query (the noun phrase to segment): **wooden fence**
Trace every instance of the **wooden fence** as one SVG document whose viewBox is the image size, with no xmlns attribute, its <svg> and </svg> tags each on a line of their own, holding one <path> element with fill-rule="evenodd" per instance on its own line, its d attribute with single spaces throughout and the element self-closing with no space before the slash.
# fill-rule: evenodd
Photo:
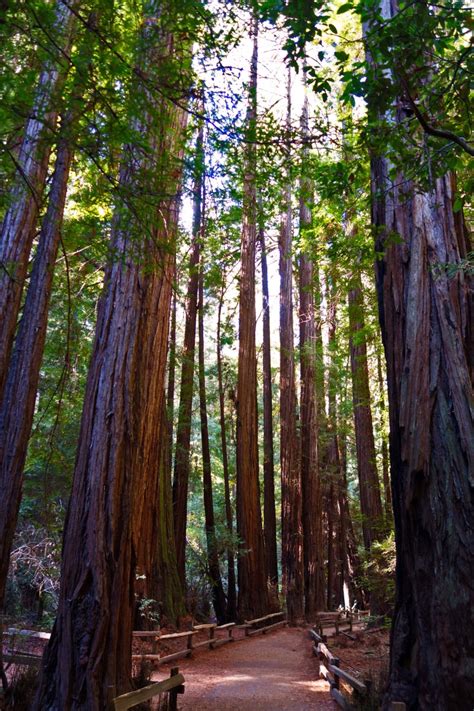
<svg viewBox="0 0 474 711">
<path fill-rule="evenodd" d="M 39 667 L 42 659 L 42 653 L 33 653 L 25 649 L 25 643 L 27 646 L 29 642 L 39 642 L 44 643 L 50 639 L 50 633 L 19 629 L 15 628 L 9 628 L 3 632 L 2 639 L 2 643 L 6 643 L 7 648 L 3 653 L 3 659 L 6 671 L 11 665 L 32 666 Z"/>
<path fill-rule="evenodd" d="M 196 625 L 191 630 L 169 634 L 161 635 L 159 631 L 133 631 L 133 637 L 141 639 L 148 639 L 152 641 L 152 653 L 135 654 L 131 657 L 135 661 L 142 660 L 151 661 L 159 665 L 181 658 L 191 656 L 193 651 L 201 647 L 212 649 L 221 645 L 234 641 L 233 633 L 235 629 L 243 629 L 246 637 L 266 632 L 286 624 L 285 613 L 278 612 L 251 620 L 247 620 L 241 625 L 230 623 L 219 626 L 213 623 Z M 158 647 L 161 642 L 186 638 L 186 647 L 175 652 L 162 656 L 158 651 Z M 195 635 L 206 630 L 209 635 L 207 639 L 198 642 L 194 640 Z M 221 631 L 227 632 L 227 636 L 220 638 L 216 638 L 216 633 Z M 279 617 L 284 619 L 275 621 Z"/>
<path fill-rule="evenodd" d="M 370 695 L 371 681 L 367 679 L 362 681 L 340 667 L 340 659 L 332 654 L 319 634 L 314 630 L 310 630 L 310 635 L 313 640 L 313 652 L 319 661 L 319 675 L 329 683 L 331 696 L 344 711 L 352 711 L 355 707 L 363 707 L 364 700 Z M 352 689 L 352 700 L 358 703 L 356 706 L 347 699 L 342 693 L 340 687 L 341 681 Z M 405 711 L 406 707 L 403 702 L 392 702 L 390 711 Z"/>
<path fill-rule="evenodd" d="M 125 711 L 160 694 L 169 693 L 168 711 L 177 711 L 177 695 L 184 693 L 184 676 L 179 672 L 179 668 L 172 668 L 170 677 L 160 682 L 157 682 L 142 688 L 122 695 L 114 699 L 114 703 L 115 711 Z"/>
</svg>

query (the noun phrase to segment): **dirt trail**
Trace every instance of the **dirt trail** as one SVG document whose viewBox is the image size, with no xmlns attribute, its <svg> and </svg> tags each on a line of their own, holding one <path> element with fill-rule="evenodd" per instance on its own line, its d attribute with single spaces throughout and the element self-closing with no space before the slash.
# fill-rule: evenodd
<svg viewBox="0 0 474 711">
<path fill-rule="evenodd" d="M 177 662 L 186 679 L 185 695 L 178 697 L 178 708 L 193 711 L 287 711 L 334 710 L 338 706 L 330 699 L 328 683 L 317 679 L 317 663 L 311 652 L 311 644 L 305 629 L 282 629 L 255 637 L 239 640 L 211 651 L 196 652 L 194 659 Z M 161 672 L 157 677 L 164 677 Z"/>
</svg>

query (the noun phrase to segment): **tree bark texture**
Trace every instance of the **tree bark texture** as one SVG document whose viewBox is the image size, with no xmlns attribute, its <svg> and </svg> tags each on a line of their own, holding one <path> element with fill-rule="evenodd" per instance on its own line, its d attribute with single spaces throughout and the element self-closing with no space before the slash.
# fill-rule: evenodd
<svg viewBox="0 0 474 711">
<path fill-rule="evenodd" d="M 258 41 L 258 21 L 255 15 L 252 20 L 251 35 L 253 42 L 247 115 L 247 136 L 250 141 L 246 144 L 244 162 L 243 217 L 241 236 L 241 268 L 239 298 L 239 338 L 237 404 L 237 531 L 242 544 L 238 562 L 238 615 L 240 619 L 252 619 L 267 613 L 269 601 L 268 595 L 259 485 L 258 444 L 256 344 L 255 333 L 256 320 L 255 291 L 255 268 L 257 225 L 256 171 L 255 130 L 256 126 Z"/>
<path fill-rule="evenodd" d="M 288 172 L 284 199 L 285 211 L 282 217 L 280 232 L 280 409 L 281 434 L 280 439 L 280 454 L 282 493 L 282 567 L 283 589 L 286 597 L 288 620 L 294 623 L 304 617 L 303 545 L 301 479 L 297 425 L 297 408 L 294 355 L 293 302 L 292 258 L 292 221 L 290 176 Z M 291 124 L 290 74 L 288 80 L 288 107 L 287 124 Z"/>
<path fill-rule="evenodd" d="M 468 709 L 474 695 L 472 622 L 474 522 L 473 492 L 474 452 L 474 431 L 469 361 L 472 357 L 472 305 L 467 276 L 461 268 L 451 277 L 445 268 L 464 259 L 469 249 L 461 215 L 453 213 L 454 179 L 449 174 L 437 180 L 433 190 L 408 197 L 393 189 L 382 199 L 378 191 L 388 189 L 387 162 L 382 158 L 373 161 L 373 223 L 387 234 L 397 232 L 404 242 L 387 246 L 384 260 L 378 265 L 377 274 L 381 323 L 387 363 L 390 421 L 390 448 L 394 513 L 397 548 L 397 601 L 392 633 L 390 694 L 422 709 Z"/>
<path fill-rule="evenodd" d="M 50 153 L 58 119 L 59 99 L 69 68 L 69 56 L 73 42 L 74 14 L 59 0 L 56 7 L 55 36 L 57 52 L 45 62 L 38 81 L 30 117 L 27 119 L 19 152 L 15 157 L 16 176 L 10 189 L 9 204 L 0 229 L 0 399 L 4 390 L 12 347 L 21 303 L 21 298 L 31 249 L 36 230 L 36 224 L 42 204 Z"/>
<path fill-rule="evenodd" d="M 267 576 L 270 586 L 277 590 L 278 582 L 278 568 L 275 502 L 274 469 L 273 428 L 273 413 L 272 390 L 270 324 L 268 272 L 264 230 L 260 226 L 259 231 L 259 239 L 261 251 L 263 331 L 262 358 L 263 362 L 263 404 L 264 426 L 264 535 L 267 570 Z"/>
<path fill-rule="evenodd" d="M 189 277 L 186 302 L 186 315 L 181 374 L 180 396 L 176 440 L 175 466 L 173 484 L 173 501 L 178 569 L 182 585 L 185 586 L 185 560 L 188 487 L 190 468 L 190 450 L 195 361 L 195 349 L 199 275 L 198 268 L 200 257 L 202 199 L 203 182 L 202 167 L 203 137 L 203 128 L 201 125 L 197 138 L 196 147 L 195 174 L 193 192 L 193 239 L 189 267 Z"/>
<path fill-rule="evenodd" d="M 0 500 L 0 611 L 3 607 L 11 547 L 15 531 L 21 499 L 24 466 L 33 419 L 36 396 L 47 328 L 49 306 L 56 258 L 59 244 L 72 152 L 70 140 L 65 136 L 59 144 L 47 210 L 41 229 L 37 251 L 13 353 L 11 358 L 0 408 L 0 489 L 2 493 Z"/>
<path fill-rule="evenodd" d="M 323 535 L 322 522 L 322 496 L 320 479 L 318 442 L 319 436 L 318 409 L 316 386 L 317 380 L 315 317 L 313 271 L 313 262 L 303 251 L 299 260 L 299 316 L 301 393 L 300 398 L 301 454 L 302 515 L 303 537 L 305 604 L 305 615 L 308 620 L 315 619 L 315 613 L 324 608 Z M 314 188 L 311 180 L 305 173 L 308 169 L 307 163 L 308 149 L 305 144 L 303 152 L 303 170 L 300 180 L 300 230 L 303 237 L 312 224 L 312 209 Z M 305 95 L 301 124 L 303 142 L 309 134 L 308 120 L 308 100 Z"/>
<path fill-rule="evenodd" d="M 370 397 L 366 339 L 364 331 L 365 326 L 363 313 L 364 305 L 360 274 L 356 273 L 353 278 L 348 298 L 349 308 L 350 344 L 354 421 L 360 501 L 364 544 L 365 548 L 369 551 L 373 542 L 382 538 L 384 531 L 384 521 L 376 461 L 376 455 Z"/>
<path fill-rule="evenodd" d="M 229 462 L 227 443 L 225 408 L 225 394 L 223 382 L 221 341 L 223 290 L 220 295 L 218 309 L 217 332 L 217 365 L 220 421 L 221 443 L 224 481 L 225 501 L 226 521 L 229 537 L 232 541 L 233 537 L 233 518 L 231 500 Z M 228 621 L 232 621 L 236 620 L 237 614 L 237 600 L 235 566 L 235 560 L 232 545 L 229 545 L 227 552 L 228 573 L 227 590 L 227 617 Z"/>
<path fill-rule="evenodd" d="M 132 215 L 119 208 L 114 218 L 111 241 L 112 253 L 98 315 L 95 341 L 88 378 L 71 498 L 65 528 L 58 615 L 45 656 L 35 708 L 42 711 L 97 710 L 112 708 L 112 698 L 130 688 L 131 658 L 131 636 L 134 605 L 135 564 L 142 554 L 143 521 L 156 488 L 169 320 L 173 275 L 173 252 L 177 225 L 178 197 L 187 112 L 160 94 L 145 92 L 147 112 L 135 120 L 134 129 L 147 137 L 151 147 L 148 152 L 131 143 L 124 148 L 120 178 L 122 186 L 136 195 L 145 180 L 151 193 L 163 197 L 137 225 Z M 183 86 L 189 77 L 189 56 L 175 37 L 161 27 L 160 8 L 149 6 L 150 16 L 145 18 L 138 61 L 141 67 L 167 75 L 169 70 L 182 78 Z"/>
<path fill-rule="evenodd" d="M 372 220 L 377 236 L 376 249 L 385 255 L 376 265 L 379 313 L 387 363 L 390 424 L 390 452 L 394 517 L 397 549 L 396 604 L 391 639 L 390 677 L 386 705 L 393 699 L 405 701 L 410 708 L 450 711 L 470 709 L 474 695 L 474 644 L 473 630 L 474 566 L 473 562 L 474 538 L 474 437 L 472 379 L 473 338 L 472 281 L 461 262 L 471 250 L 461 212 L 452 211 L 456 188 L 454 176 L 448 173 L 432 181 L 431 188 L 414 187 L 402 173 L 391 179 L 389 159 L 381 152 L 372 158 Z M 382 16 L 388 20 L 399 10 L 396 1 L 380 3 Z M 405 109 L 395 106 L 389 117 L 399 123 L 406 120 Z M 398 234 L 397 244 L 389 236 Z"/>
<path fill-rule="evenodd" d="M 386 530 L 392 529 L 393 523 L 392 498 L 390 476 L 389 454 L 387 441 L 383 430 L 381 434 L 382 440 L 381 450 L 382 456 L 383 482 L 384 488 L 384 506 L 386 522 Z M 382 357 L 379 351 L 377 354 L 377 370 L 379 390 L 379 403 L 382 419 L 382 427 L 384 427 L 384 421 L 386 409 L 385 396 L 385 382 L 382 370 Z"/>
<path fill-rule="evenodd" d="M 214 609 L 218 623 L 222 624 L 226 622 L 226 600 L 221 578 L 216 540 L 212 484 L 211 461 L 206 398 L 204 336 L 203 276 L 201 271 L 199 287 L 199 315 L 198 320 L 199 342 L 198 362 L 199 380 L 199 390 L 201 433 L 203 474 L 203 492 L 206 536 L 208 557 L 208 568 Z"/>
</svg>

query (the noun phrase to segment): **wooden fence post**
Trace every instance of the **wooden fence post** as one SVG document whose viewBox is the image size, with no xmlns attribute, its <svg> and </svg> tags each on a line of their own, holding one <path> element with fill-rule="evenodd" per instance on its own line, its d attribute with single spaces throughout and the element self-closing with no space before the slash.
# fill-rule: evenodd
<svg viewBox="0 0 474 711">
<path fill-rule="evenodd" d="M 177 697 L 178 689 L 176 688 L 169 691 L 169 711 L 177 711 Z M 176 675 L 179 673 L 179 669 L 180 668 L 176 667 L 171 669 L 170 678 Z"/>
<path fill-rule="evenodd" d="M 209 630 L 209 648 L 211 649 L 215 648 L 214 647 L 215 627 L 211 627 Z"/>
</svg>

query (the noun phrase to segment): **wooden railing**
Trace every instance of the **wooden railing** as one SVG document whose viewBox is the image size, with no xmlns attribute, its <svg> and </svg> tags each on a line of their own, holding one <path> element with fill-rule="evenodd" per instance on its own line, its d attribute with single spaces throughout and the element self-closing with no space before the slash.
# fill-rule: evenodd
<svg viewBox="0 0 474 711">
<path fill-rule="evenodd" d="M 25 643 L 38 641 L 47 642 L 50 638 L 50 633 L 12 628 L 3 631 L 2 643 L 6 643 L 7 649 L 3 653 L 3 660 L 5 664 L 5 668 L 8 669 L 10 665 L 33 666 L 39 666 L 42 658 L 42 653 L 33 653 L 24 649 Z"/>
<path fill-rule="evenodd" d="M 371 685 L 371 680 L 366 679 L 362 681 L 340 667 L 340 659 L 332 654 L 319 634 L 314 630 L 310 630 L 310 636 L 314 642 L 313 647 L 313 652 L 319 661 L 319 675 L 329 683 L 331 696 L 344 711 L 352 711 L 356 708 L 360 708 L 370 693 Z M 341 679 L 346 686 L 352 687 L 352 699 L 358 703 L 354 706 L 342 693 L 340 689 L 340 683 Z M 390 711 L 406 711 L 406 705 L 402 702 L 391 702 Z"/>
<path fill-rule="evenodd" d="M 239 626 L 245 630 L 245 635 L 250 636 L 262 633 L 264 635 L 267 631 L 287 624 L 284 612 L 276 612 L 262 617 L 251 620 L 246 620 L 244 625 Z M 262 624 L 271 620 L 274 620 L 278 617 L 282 617 L 281 621 L 274 622 L 261 626 Z"/>
<path fill-rule="evenodd" d="M 192 630 L 169 634 L 161 635 L 159 631 L 134 631 L 133 636 L 137 638 L 151 638 L 152 642 L 152 653 L 146 654 L 138 654 L 132 655 L 132 660 L 145 660 L 152 661 L 158 665 L 172 661 L 179 658 L 191 656 L 193 650 L 202 647 L 207 646 L 211 649 L 234 640 L 233 635 L 233 631 L 236 626 L 234 622 L 219 626 L 213 623 L 194 626 Z M 181 639 L 187 638 L 187 643 L 186 648 L 167 655 L 162 656 L 158 652 L 158 644 L 163 641 Z M 209 635 L 208 639 L 198 642 L 194 642 L 194 636 L 203 631 L 208 631 Z M 224 629 L 227 632 L 227 636 L 216 640 L 215 633 Z"/>
<path fill-rule="evenodd" d="M 369 611 L 338 611 L 336 612 L 329 612 L 319 613 L 316 626 L 320 635 L 324 640 L 325 636 L 325 628 L 335 628 L 336 636 L 344 629 L 352 632 L 354 622 L 359 622 L 365 619 L 370 614 Z"/>
<path fill-rule="evenodd" d="M 157 682 L 142 688 L 122 695 L 114 699 L 114 705 L 115 711 L 125 711 L 160 694 L 169 693 L 168 707 L 169 711 L 177 711 L 177 695 L 184 693 L 184 676 L 179 672 L 179 668 L 172 668 L 170 677 L 160 682 Z"/>
</svg>

